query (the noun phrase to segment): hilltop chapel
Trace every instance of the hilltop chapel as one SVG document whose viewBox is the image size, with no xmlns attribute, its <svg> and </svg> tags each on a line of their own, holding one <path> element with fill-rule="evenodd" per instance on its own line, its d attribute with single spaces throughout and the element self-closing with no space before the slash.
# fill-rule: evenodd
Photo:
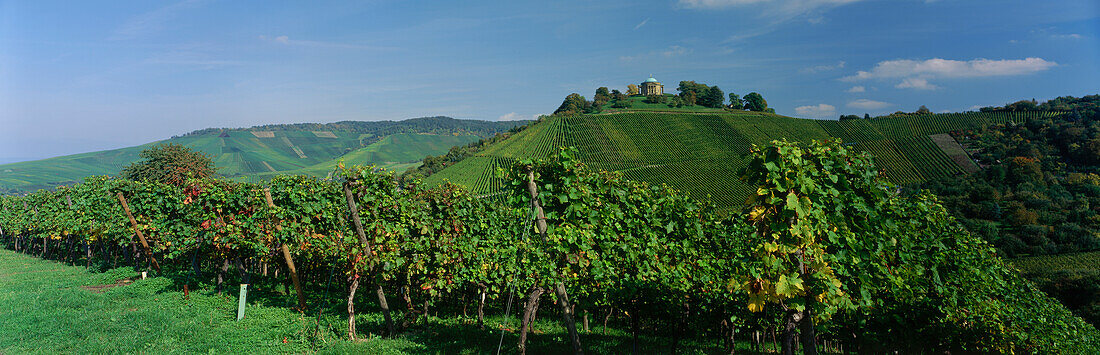
<svg viewBox="0 0 1100 355">
<path fill-rule="evenodd" d="M 663 95 L 663 85 L 651 76 L 640 84 L 640 93 L 647 96 L 650 95 Z"/>
</svg>

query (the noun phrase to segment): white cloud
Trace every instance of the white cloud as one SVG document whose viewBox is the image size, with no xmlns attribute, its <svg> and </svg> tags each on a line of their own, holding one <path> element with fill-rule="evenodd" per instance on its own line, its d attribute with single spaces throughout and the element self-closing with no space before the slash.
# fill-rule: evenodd
<svg viewBox="0 0 1100 355">
<path fill-rule="evenodd" d="M 899 88 L 909 88 L 921 90 L 932 90 L 939 87 L 928 82 L 931 78 L 967 78 L 1023 75 L 1037 73 L 1058 65 L 1057 63 L 1036 57 L 1029 57 L 1024 59 L 1014 59 L 994 60 L 981 58 L 965 61 L 936 58 L 924 60 L 892 60 L 879 62 L 869 71 L 859 71 L 854 75 L 843 77 L 841 81 L 852 82 L 875 79 L 903 79 L 894 87 Z"/>
<path fill-rule="evenodd" d="M 685 48 L 677 45 L 673 45 L 667 50 L 661 53 L 667 57 L 678 56 L 686 54 L 691 53 L 691 50 Z"/>
<path fill-rule="evenodd" d="M 877 101 L 866 99 L 858 99 L 850 102 L 846 106 L 850 107 L 871 110 L 876 110 L 881 109 L 892 106 L 893 104 L 886 102 Z"/>
<path fill-rule="evenodd" d="M 646 18 L 646 19 L 642 21 L 634 27 L 634 30 L 637 30 L 646 25 L 650 18 Z"/>
<path fill-rule="evenodd" d="M 763 2 L 768 0 L 680 0 L 679 4 L 687 8 L 702 9 L 718 9 Z"/>
<path fill-rule="evenodd" d="M 1057 27 L 1048 27 L 1046 28 L 1033 29 L 1029 32 L 1032 37 L 1040 40 L 1044 39 L 1063 40 L 1078 40 L 1086 37 L 1077 33 L 1061 33 Z"/>
<path fill-rule="evenodd" d="M 522 115 L 515 112 L 511 112 L 500 116 L 497 120 L 500 121 L 505 121 L 528 120 L 533 120 L 538 118 L 541 114 L 536 114 L 528 116 Z"/>
<path fill-rule="evenodd" d="M 865 0 L 679 0 L 678 5 L 683 8 L 702 10 L 726 10 L 738 7 L 742 11 L 753 11 L 775 23 L 781 23 L 805 15 L 811 16 L 809 20 L 812 23 L 821 23 L 825 19 L 818 15 L 825 10 L 839 6 L 859 2 Z"/>
<path fill-rule="evenodd" d="M 109 38 L 111 40 L 128 40 L 133 39 L 157 32 L 163 29 L 168 21 L 182 10 L 194 7 L 201 4 L 202 0 L 183 0 L 131 18 L 116 28 L 114 32 Z"/>
<path fill-rule="evenodd" d="M 836 112 L 836 108 L 834 106 L 826 104 L 817 104 L 819 105 L 801 106 L 795 108 L 795 112 L 799 115 L 804 116 L 815 118 L 822 118 L 834 116 Z"/>
<path fill-rule="evenodd" d="M 844 68 L 846 63 L 844 61 L 840 61 L 833 65 L 819 65 L 811 67 L 801 68 L 799 72 L 812 74 L 819 72 L 830 71 Z"/>
<path fill-rule="evenodd" d="M 321 48 L 352 49 L 377 50 L 393 50 L 398 48 L 391 47 L 373 46 L 359 44 L 331 42 L 292 39 L 286 35 L 282 35 L 273 37 L 264 35 L 261 35 L 257 37 L 261 40 L 282 45 Z"/>
<path fill-rule="evenodd" d="M 763 3 L 768 3 L 787 8 L 798 8 L 809 9 L 827 6 L 834 6 L 857 2 L 863 0 L 678 0 L 680 5 L 687 8 L 698 9 L 724 9 L 733 7 Z"/>
<path fill-rule="evenodd" d="M 627 56 L 620 56 L 619 59 L 623 62 L 631 62 L 644 59 L 652 58 L 658 55 L 668 58 L 691 54 L 693 50 L 678 45 L 674 45 L 665 50 L 649 52 L 649 53 Z"/>
<path fill-rule="evenodd" d="M 929 83 L 927 79 L 919 78 L 905 78 L 902 82 L 896 85 L 895 88 L 908 88 L 920 90 L 934 90 L 938 88 L 937 86 Z"/>
<path fill-rule="evenodd" d="M 1075 39 L 1073 40 L 1085 38 L 1082 35 L 1074 33 L 1075 34 L 1052 34 L 1050 37 L 1053 39 Z"/>
<path fill-rule="evenodd" d="M 863 86 L 854 86 L 847 90 L 846 91 L 846 92 L 851 93 L 862 93 L 866 91 L 865 87 Z"/>
<path fill-rule="evenodd" d="M 1028 74 L 1046 70 L 1057 65 L 1057 63 L 1034 57 L 1024 59 L 1010 60 L 993 60 L 981 58 L 968 61 L 951 60 L 935 58 L 922 61 L 910 60 L 895 60 L 879 62 L 871 71 L 858 71 L 855 75 L 843 78 L 847 81 L 884 78 L 897 78 L 921 76 L 926 77 L 949 78 L 984 77 L 993 76 L 1008 76 Z"/>
</svg>

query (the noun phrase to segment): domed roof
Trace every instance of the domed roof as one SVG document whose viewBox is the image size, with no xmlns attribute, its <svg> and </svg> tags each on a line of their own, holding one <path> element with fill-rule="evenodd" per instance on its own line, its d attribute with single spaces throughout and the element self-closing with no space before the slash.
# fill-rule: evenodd
<svg viewBox="0 0 1100 355">
<path fill-rule="evenodd" d="M 651 76 L 643 82 L 647 83 L 652 82 L 654 83 L 657 83 L 658 81 Z"/>
</svg>

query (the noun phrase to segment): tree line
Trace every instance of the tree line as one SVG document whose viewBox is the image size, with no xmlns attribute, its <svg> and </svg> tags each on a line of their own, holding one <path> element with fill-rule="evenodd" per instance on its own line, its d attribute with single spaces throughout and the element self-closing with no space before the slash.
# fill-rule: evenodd
<svg viewBox="0 0 1100 355">
<path fill-rule="evenodd" d="M 728 94 L 729 104 L 726 103 L 726 94 L 717 86 L 711 86 L 693 81 L 681 81 L 677 88 L 678 94 L 648 95 L 643 98 L 642 102 L 652 104 L 666 104 L 669 108 L 698 107 L 722 109 L 730 111 L 749 111 L 775 113 L 774 109 L 769 108 L 767 102 L 760 93 L 752 92 L 743 98 L 732 92 Z M 637 97 L 641 95 L 637 86 L 631 83 L 625 93 L 603 87 L 597 89 L 591 101 L 579 94 L 573 92 L 567 96 L 555 111 L 553 115 L 567 115 L 590 114 L 602 112 L 607 107 L 617 109 L 630 109 L 633 104 L 632 97 Z"/>
</svg>

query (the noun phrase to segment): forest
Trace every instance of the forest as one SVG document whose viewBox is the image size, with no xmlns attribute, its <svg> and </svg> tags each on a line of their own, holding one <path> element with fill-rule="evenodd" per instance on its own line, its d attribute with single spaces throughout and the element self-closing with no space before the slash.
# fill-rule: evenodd
<svg viewBox="0 0 1100 355">
<path fill-rule="evenodd" d="M 1059 109 L 1067 113 L 1053 117 L 1031 118 L 1023 122 L 995 125 L 983 129 L 956 131 L 951 134 L 970 151 L 971 156 L 982 168 L 979 172 L 938 179 L 920 186 L 939 197 L 947 209 L 972 233 L 993 244 L 1003 257 L 1067 254 L 1100 250 L 1100 94 L 1078 98 L 1062 97 L 1039 104 L 1029 101 L 1021 101 L 1001 107 L 982 108 L 986 112 Z M 1094 266 L 1090 268 L 1065 270 L 1054 268 L 1026 270 L 1028 275 L 1047 293 L 1065 302 L 1083 317 L 1094 324 L 1100 323 L 1100 271 Z"/>
</svg>

